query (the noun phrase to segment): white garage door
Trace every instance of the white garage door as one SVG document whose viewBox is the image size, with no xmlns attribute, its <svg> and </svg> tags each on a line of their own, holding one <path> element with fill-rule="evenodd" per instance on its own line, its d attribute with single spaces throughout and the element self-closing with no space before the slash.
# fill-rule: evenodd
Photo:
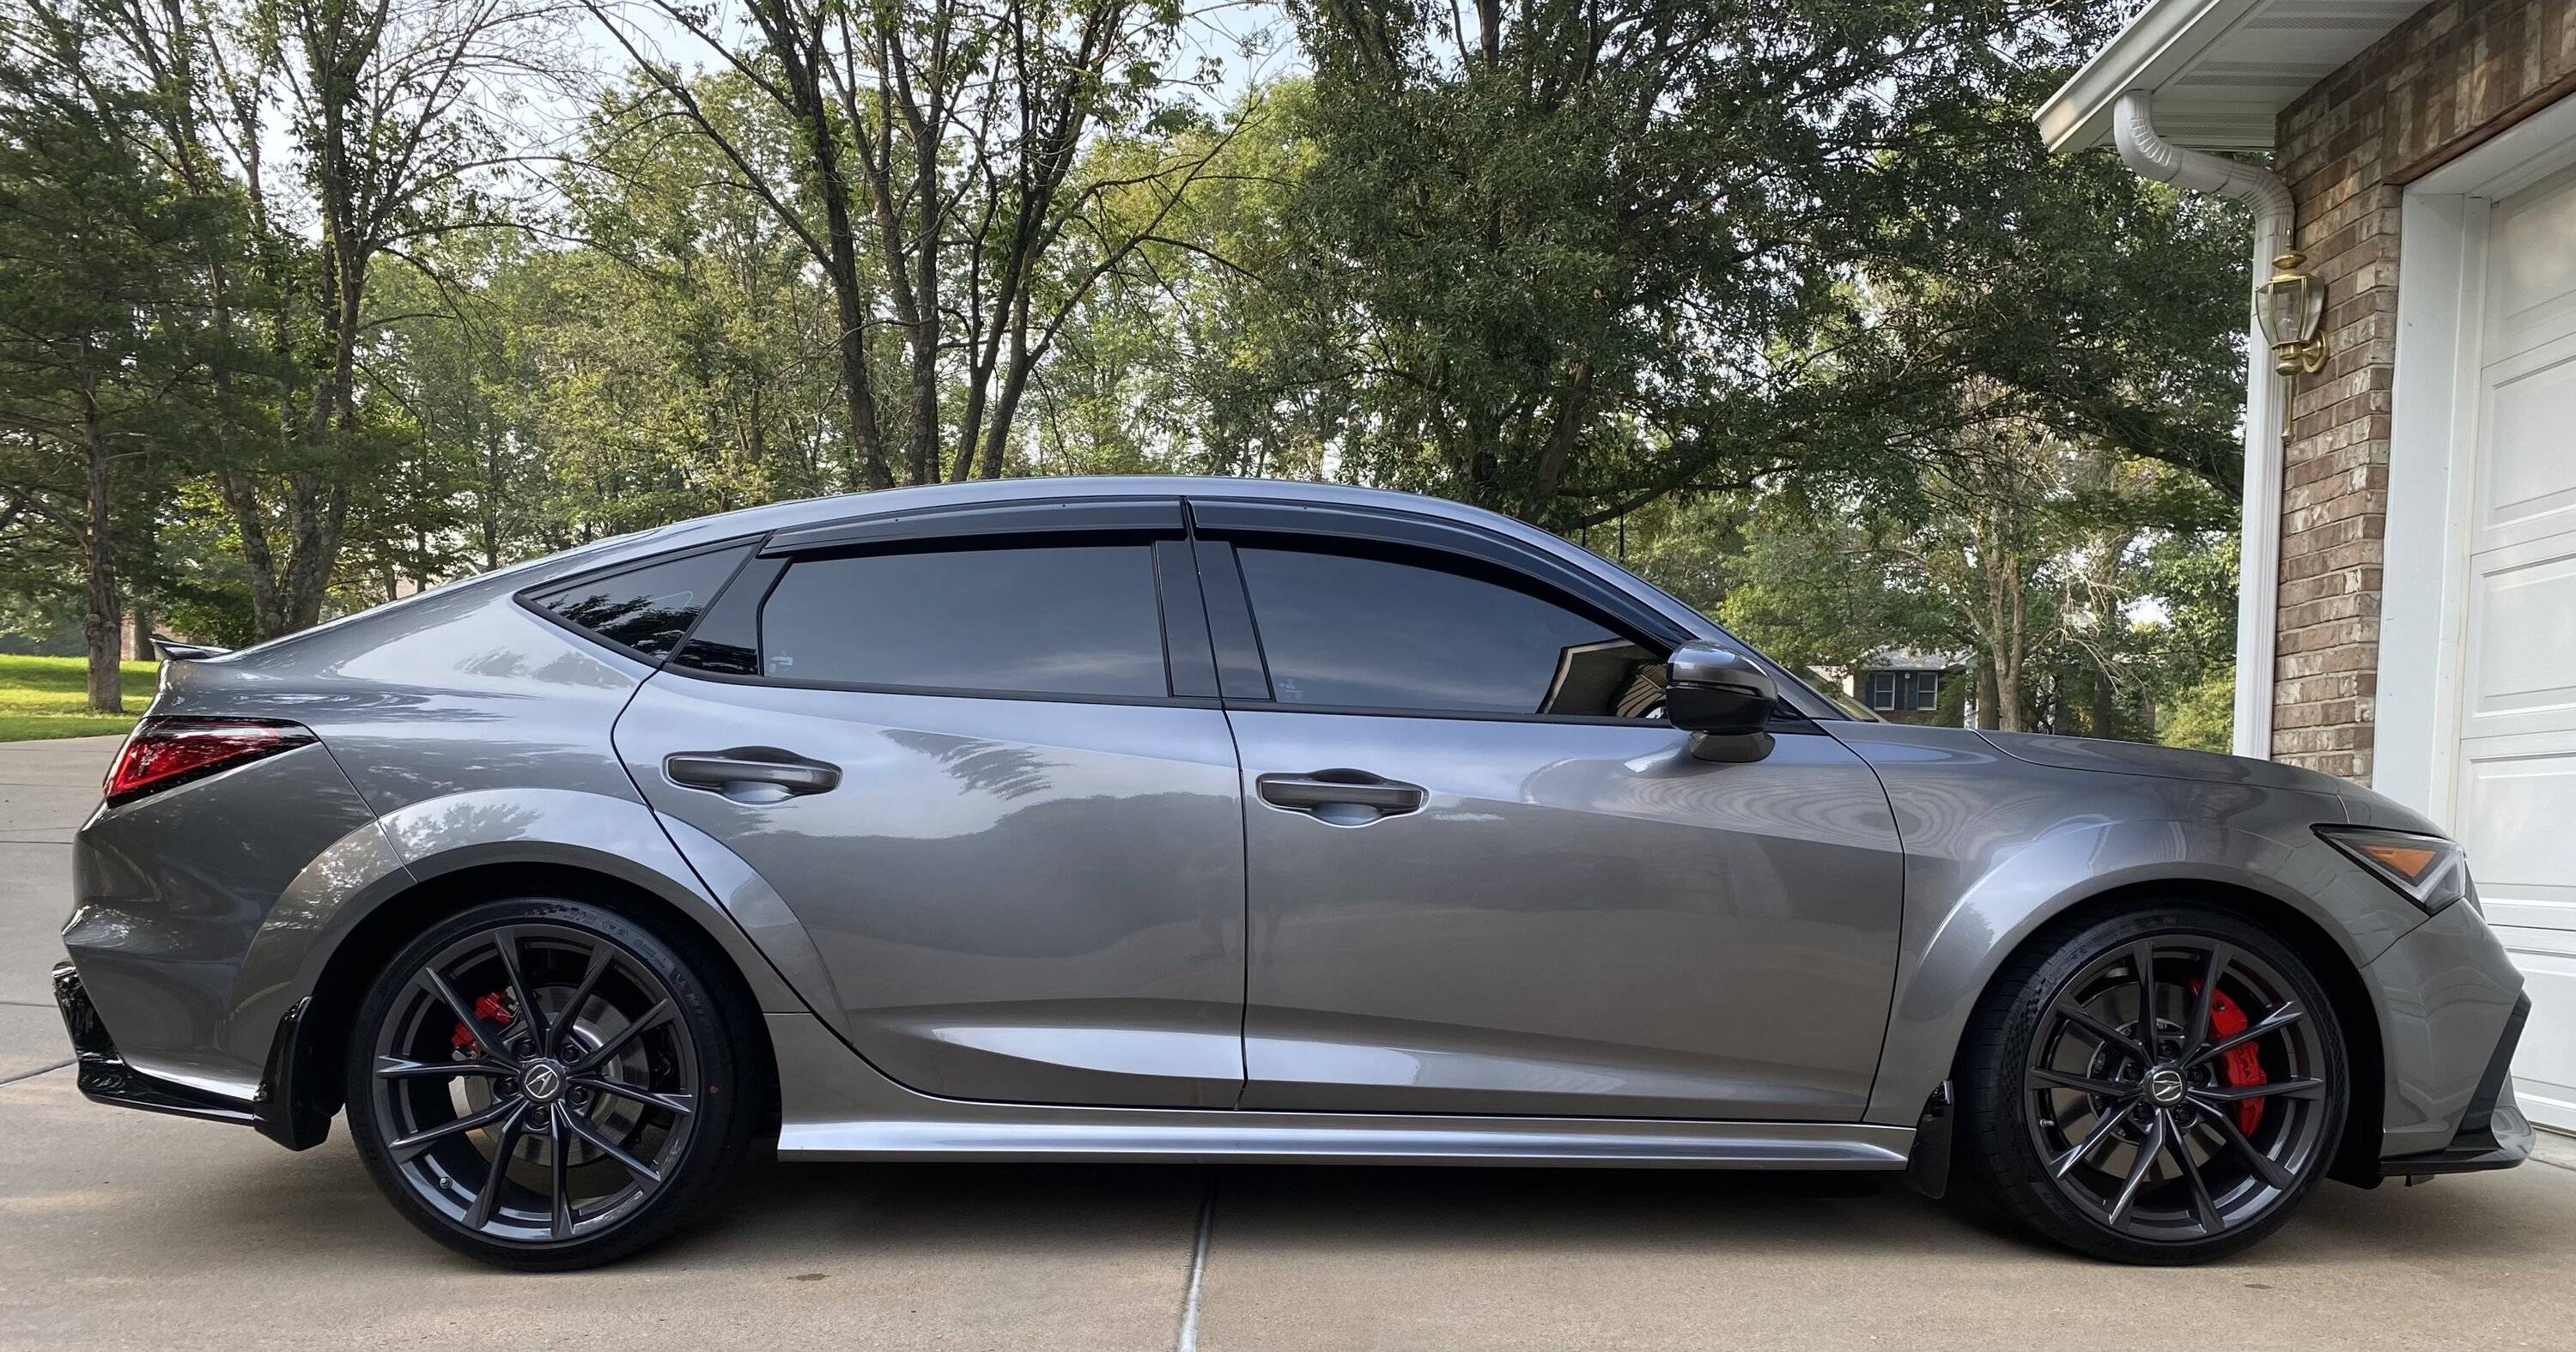
<svg viewBox="0 0 2576 1352">
<path fill-rule="evenodd" d="M 2467 424 L 2472 486 L 2452 823 L 2468 850 L 2487 913 L 2529 979 L 2534 1008 L 2515 1066 L 2518 1096 L 2535 1120 L 2576 1130 L 2576 167 L 2493 204 L 2489 218 L 2485 294 L 2474 358 Z"/>
</svg>

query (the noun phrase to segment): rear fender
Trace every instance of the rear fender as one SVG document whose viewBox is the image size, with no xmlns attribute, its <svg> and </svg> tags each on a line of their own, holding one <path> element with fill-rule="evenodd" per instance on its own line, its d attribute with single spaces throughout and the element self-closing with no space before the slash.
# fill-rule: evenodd
<svg viewBox="0 0 2576 1352">
<path fill-rule="evenodd" d="M 413 804 L 344 837 L 312 861 L 292 882 L 262 926 L 244 963 L 242 989 L 260 993 L 235 1011 L 232 1038 L 266 1058 L 255 1100 L 259 1130 L 291 1148 L 304 1149 L 325 1138 L 336 1070 L 316 1048 L 339 1045 L 335 1036 L 303 1036 L 312 1001 L 353 932 L 388 906 L 436 904 L 435 881 L 473 868 L 517 864 L 571 868 L 631 885 L 669 904 L 701 929 L 740 971 L 763 1013 L 806 1012 L 807 1006 L 727 908 L 706 890 L 641 803 L 573 791 L 520 789 L 471 792 Z M 811 942 L 782 908 L 759 916 L 762 942 L 819 973 Z"/>
<path fill-rule="evenodd" d="M 410 804 L 379 819 L 382 853 L 353 849 L 346 859 L 327 853 L 298 878 L 289 898 L 304 894 L 293 908 L 282 904 L 259 941 L 301 947 L 294 990 L 310 993 L 353 928 L 387 904 L 396 904 L 413 888 L 462 871 L 498 864 L 544 864 L 587 871 L 640 888 L 674 907 L 704 930 L 741 972 L 763 1012 L 801 1012 L 809 1007 L 735 916 L 705 886 L 672 844 L 655 815 L 642 803 L 576 791 L 514 788 L 466 792 Z M 811 941 L 791 917 L 759 916 L 763 941 L 785 953 L 788 967 L 819 966 Z"/>
</svg>

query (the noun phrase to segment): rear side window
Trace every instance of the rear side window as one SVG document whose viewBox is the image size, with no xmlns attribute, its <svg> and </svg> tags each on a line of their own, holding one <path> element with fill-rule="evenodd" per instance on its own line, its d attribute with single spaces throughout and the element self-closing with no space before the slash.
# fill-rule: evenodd
<svg viewBox="0 0 2576 1352">
<path fill-rule="evenodd" d="M 1113 545 L 952 550 L 801 560 L 788 567 L 762 609 L 760 639 L 763 674 L 778 679 L 949 690 L 1114 697 L 1160 697 L 1168 693 L 1158 595 L 1150 545 Z"/>
<path fill-rule="evenodd" d="M 746 546 L 656 563 L 587 580 L 530 597 L 531 603 L 576 627 L 650 657 L 664 657 L 676 648 L 749 551 Z"/>
<path fill-rule="evenodd" d="M 1277 701 L 1304 706 L 1605 717 L 1651 717 L 1661 711 L 1662 656 L 1554 601 L 1477 577 L 1387 559 L 1305 551 L 1238 547 L 1236 552 Z"/>
</svg>

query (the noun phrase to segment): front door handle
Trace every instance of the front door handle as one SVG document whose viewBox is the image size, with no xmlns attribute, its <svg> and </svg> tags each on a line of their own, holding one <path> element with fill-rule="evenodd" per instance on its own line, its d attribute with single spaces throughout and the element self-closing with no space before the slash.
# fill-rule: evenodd
<svg viewBox="0 0 2576 1352">
<path fill-rule="evenodd" d="M 1335 825 L 1365 824 L 1381 817 L 1419 811 L 1427 797 L 1420 786 L 1385 779 L 1365 771 L 1334 769 L 1299 775 L 1262 775 L 1255 782 L 1262 800 L 1285 809 L 1307 812 Z"/>
<path fill-rule="evenodd" d="M 842 778 L 839 767 L 772 747 L 739 747 L 716 751 L 672 753 L 663 760 L 664 775 L 676 785 L 713 791 L 737 802 L 756 804 L 779 802 L 794 796 L 822 793 L 837 787 Z"/>
</svg>

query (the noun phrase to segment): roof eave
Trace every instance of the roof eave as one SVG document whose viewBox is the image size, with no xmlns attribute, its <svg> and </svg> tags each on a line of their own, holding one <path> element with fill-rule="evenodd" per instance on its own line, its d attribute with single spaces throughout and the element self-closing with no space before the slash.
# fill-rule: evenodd
<svg viewBox="0 0 2576 1352">
<path fill-rule="evenodd" d="M 2066 154 L 2109 142 L 2113 106 L 2122 94 L 2135 89 L 2159 89 L 2201 53 L 2210 41 L 2240 20 L 2260 0 L 2156 0 L 2131 19 L 2084 67 L 2041 106 L 2034 119 L 2051 153 Z M 2242 122 L 2208 128 L 2208 134 L 2194 139 L 2205 144 L 2212 138 L 2246 148 L 2265 148 L 2272 143 L 2272 117 L 2268 110 L 2250 110 Z"/>
</svg>

